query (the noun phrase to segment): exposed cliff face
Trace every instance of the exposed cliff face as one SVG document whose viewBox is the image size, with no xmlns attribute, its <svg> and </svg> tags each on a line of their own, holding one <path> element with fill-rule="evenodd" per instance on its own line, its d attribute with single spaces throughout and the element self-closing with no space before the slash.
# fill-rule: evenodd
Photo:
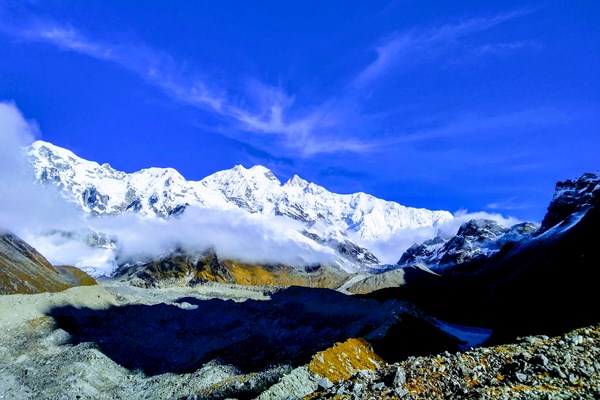
<svg viewBox="0 0 600 400">
<path fill-rule="evenodd" d="M 146 287 L 166 285 L 192 286 L 206 282 L 213 282 L 257 286 L 298 286 L 335 289 L 341 286 L 349 279 L 350 275 L 341 270 L 318 266 L 303 268 L 297 268 L 285 265 L 263 265 L 242 263 L 230 260 L 221 260 L 213 253 L 208 253 L 201 256 L 194 256 L 178 253 L 156 261 L 123 267 L 118 271 L 116 277 L 128 280 L 133 284 Z"/>
<path fill-rule="evenodd" d="M 71 267 L 54 267 L 39 253 L 32 247 L 16 236 L 11 234 L 1 234 L 0 239 L 0 294 L 28 294 L 44 292 L 58 292 L 75 286 L 95 284 L 95 281 L 82 271 Z"/>
</svg>

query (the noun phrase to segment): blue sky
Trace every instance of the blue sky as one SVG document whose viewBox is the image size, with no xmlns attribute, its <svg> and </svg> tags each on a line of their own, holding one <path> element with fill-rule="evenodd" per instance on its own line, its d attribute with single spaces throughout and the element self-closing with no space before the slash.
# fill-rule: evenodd
<svg viewBox="0 0 600 400">
<path fill-rule="evenodd" d="M 173 167 L 193 181 L 234 164 L 267 166 L 283 181 L 296 174 L 341 194 L 362 191 L 410 206 L 438 209 L 498 212 L 524 219 L 541 220 L 556 181 L 600 168 L 600 4 L 596 1 L 559 2 L 401 1 L 306 1 L 298 2 L 266 1 L 201 1 L 195 2 L 121 1 L 0 1 L 0 101 L 14 101 L 25 116 L 38 122 L 43 139 L 68 148 L 85 157 L 130 172 L 151 166 Z"/>
</svg>

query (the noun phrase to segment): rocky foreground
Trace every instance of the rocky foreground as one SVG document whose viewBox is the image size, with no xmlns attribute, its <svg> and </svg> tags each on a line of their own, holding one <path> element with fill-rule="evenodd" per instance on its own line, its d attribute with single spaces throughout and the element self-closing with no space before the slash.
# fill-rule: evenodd
<svg viewBox="0 0 600 400">
<path fill-rule="evenodd" d="M 531 336 L 519 339 L 517 343 L 477 349 L 454 354 L 445 353 L 426 357 L 411 357 L 399 363 L 385 365 L 374 371 L 359 371 L 349 379 L 333 384 L 329 381 L 321 381 L 319 390 L 306 398 L 311 399 L 395 399 L 447 399 L 600 399 L 600 324 L 575 330 L 559 337 Z"/>
<path fill-rule="evenodd" d="M 245 310 L 278 301 L 281 292 L 271 293 L 251 287 L 219 285 L 203 285 L 193 288 L 145 289 L 111 283 L 96 286 L 76 287 L 58 293 L 0 296 L 0 399 L 244 399 L 277 400 L 307 398 L 368 399 L 392 398 L 415 399 L 447 398 L 600 399 L 600 324 L 578 329 L 559 337 L 550 338 L 542 336 L 526 337 L 513 344 L 423 357 L 411 357 L 398 363 L 387 364 L 367 340 L 354 336 L 308 356 L 305 362 L 272 364 L 256 371 L 247 370 L 240 361 L 248 361 L 274 346 L 277 330 L 269 338 L 253 338 L 242 343 L 246 347 L 225 347 L 226 352 L 190 370 L 144 371 L 143 365 L 126 368 L 111 351 L 111 345 L 127 342 L 131 329 L 124 329 L 122 340 L 117 336 L 105 336 L 103 341 L 74 340 L 81 335 L 57 316 L 55 309 L 95 316 L 98 329 L 110 329 L 114 313 L 156 307 L 166 319 L 173 314 L 195 318 L 205 302 L 213 307 L 218 301 L 229 310 L 239 306 Z M 155 350 L 144 353 L 149 357 L 160 355 L 158 338 L 178 329 L 172 321 L 151 337 L 141 327 L 136 333 Z M 278 348 L 274 356 L 293 350 L 292 339 L 287 348 Z M 276 317 L 281 327 L 291 324 L 282 317 Z M 170 349 L 174 340 L 166 339 L 162 348 Z M 304 341 L 310 339 L 318 329 L 303 336 Z M 297 327 L 289 326 L 290 332 L 298 335 Z M 136 354 L 133 348 L 118 354 Z M 304 292 L 298 288 L 285 296 Z M 235 334 L 227 338 L 236 341 Z M 404 329 L 411 325 L 399 325 Z"/>
</svg>

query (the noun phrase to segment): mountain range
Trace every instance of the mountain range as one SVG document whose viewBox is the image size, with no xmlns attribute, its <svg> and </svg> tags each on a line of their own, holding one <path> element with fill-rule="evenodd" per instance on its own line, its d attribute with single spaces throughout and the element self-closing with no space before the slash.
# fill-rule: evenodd
<svg viewBox="0 0 600 400">
<path fill-rule="evenodd" d="M 344 194 L 331 193 L 322 187 L 304 180 L 296 175 L 283 184 L 265 167 L 257 165 L 247 169 L 240 165 L 228 170 L 217 172 L 199 181 L 188 181 L 173 168 L 148 168 L 129 174 L 114 169 L 108 164 L 100 164 L 80 158 L 70 151 L 43 141 L 35 141 L 28 150 L 29 159 L 40 182 L 55 184 L 87 213 L 110 214 L 132 211 L 147 215 L 166 217 L 181 213 L 189 205 L 220 209 L 240 208 L 252 213 L 284 216 L 303 222 L 308 228 L 321 225 L 345 233 L 353 232 L 363 239 L 375 239 L 392 234 L 401 229 L 436 225 L 450 220 L 454 217 L 447 211 L 431 211 L 426 209 L 406 207 L 395 202 L 382 200 L 364 193 Z"/>
<path fill-rule="evenodd" d="M 504 313 L 507 304 L 514 306 L 517 295 L 503 293 L 515 286 L 529 294 L 537 292 L 524 288 L 535 281 L 545 279 L 549 287 L 556 286 L 549 275 L 573 277 L 574 271 L 567 271 L 568 265 L 581 263 L 575 253 L 587 254 L 589 248 L 580 251 L 577 243 L 588 243 L 593 232 L 600 194 L 600 174 L 588 172 L 577 179 L 559 182 L 541 226 L 529 222 L 504 227 L 495 221 L 482 219 L 465 221 L 455 234 L 445 235 L 439 228 L 438 235 L 408 248 L 395 265 L 382 265 L 371 251 L 357 244 L 355 240 L 374 240 L 395 234 L 406 228 L 437 227 L 454 220 L 449 212 L 410 208 L 362 193 L 339 195 L 295 176 L 282 184 L 271 171 L 261 166 L 246 168 L 239 166 L 216 173 L 196 182 L 186 180 L 173 169 L 149 168 L 130 174 L 117 171 L 108 165 L 84 160 L 69 151 L 39 140 L 28 149 L 28 156 L 38 182 L 59 187 L 63 195 L 90 216 L 130 214 L 163 220 L 182 218 L 193 209 L 235 210 L 251 215 L 283 218 L 298 224 L 292 239 L 317 249 L 325 248 L 335 252 L 337 258 L 333 265 L 300 265 L 264 264 L 225 259 L 211 249 L 200 249 L 196 255 L 177 248 L 154 259 L 121 263 L 117 274 L 141 285 L 154 285 L 166 281 L 187 285 L 210 280 L 229 283 L 284 285 L 293 284 L 336 288 L 353 293 L 385 293 L 385 289 L 397 291 L 393 295 L 434 309 L 436 313 L 452 313 L 479 298 L 482 308 L 499 311 L 498 321 L 513 313 Z M 112 239 L 87 237 L 87 242 L 96 246 L 113 245 Z M 487 319 L 459 322 L 485 326 Z M 580 271 L 589 271 L 589 265 L 585 262 Z M 557 254 L 552 260 L 544 257 L 552 252 Z"/>
<path fill-rule="evenodd" d="M 191 207 L 219 210 L 241 210 L 248 213 L 268 217 L 280 217 L 300 223 L 303 240 L 295 236 L 291 240 L 302 240 L 303 246 L 326 247 L 334 250 L 346 270 L 356 270 L 366 266 L 379 264 L 379 260 L 371 251 L 356 243 L 372 241 L 388 237 L 404 229 L 434 227 L 453 220 L 453 215 L 449 212 L 407 207 L 391 201 L 386 201 L 364 193 L 344 194 L 333 193 L 320 186 L 306 181 L 296 175 L 282 184 L 270 170 L 259 165 L 248 168 L 238 165 L 229 170 L 217 172 L 199 181 L 188 181 L 173 168 L 148 168 L 129 174 L 114 169 L 108 164 L 102 164 L 82 159 L 69 150 L 41 141 L 36 141 L 27 150 L 28 159 L 34 171 L 36 180 L 42 184 L 58 186 L 65 197 L 91 216 L 133 213 L 143 216 L 165 219 L 176 217 Z"/>
</svg>

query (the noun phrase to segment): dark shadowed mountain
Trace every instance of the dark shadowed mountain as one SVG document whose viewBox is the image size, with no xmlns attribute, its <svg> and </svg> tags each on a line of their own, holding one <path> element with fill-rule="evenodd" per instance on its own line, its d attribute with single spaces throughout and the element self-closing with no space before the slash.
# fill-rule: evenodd
<svg viewBox="0 0 600 400">
<path fill-rule="evenodd" d="M 600 255 L 598 251 L 600 220 L 600 177 L 596 174 L 585 174 L 581 178 L 557 183 L 556 192 L 539 231 L 522 240 L 505 242 L 495 253 L 486 256 L 482 254 L 474 258 L 457 258 L 438 271 L 439 277 L 417 268 L 404 268 L 405 287 L 381 290 L 369 296 L 382 299 L 395 298 L 410 301 L 433 314 L 450 321 L 493 328 L 493 340 L 502 341 L 521 335 L 541 333 L 553 334 L 600 320 L 600 312 L 597 306 L 597 286 L 600 264 Z M 483 228 L 493 236 L 498 236 L 489 224 L 484 223 Z M 465 225 L 462 234 L 472 229 Z"/>
</svg>

